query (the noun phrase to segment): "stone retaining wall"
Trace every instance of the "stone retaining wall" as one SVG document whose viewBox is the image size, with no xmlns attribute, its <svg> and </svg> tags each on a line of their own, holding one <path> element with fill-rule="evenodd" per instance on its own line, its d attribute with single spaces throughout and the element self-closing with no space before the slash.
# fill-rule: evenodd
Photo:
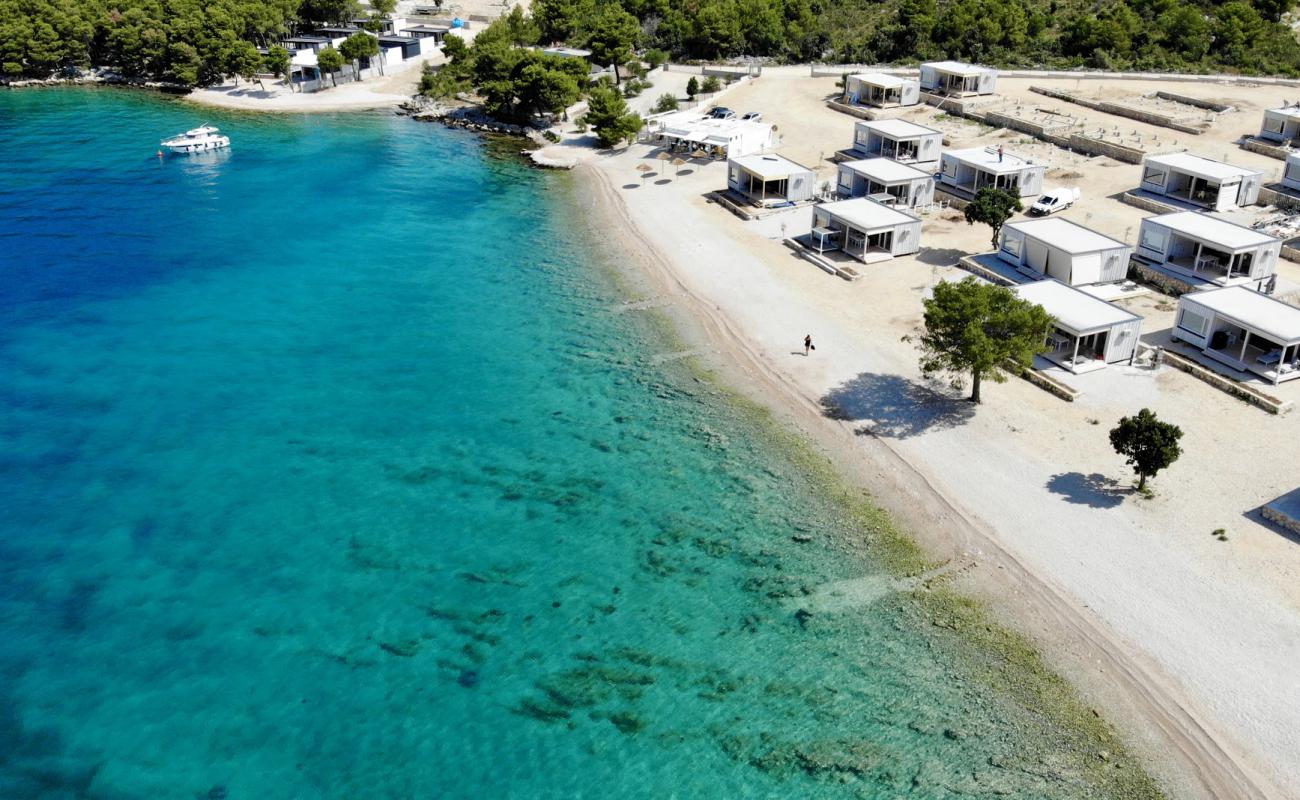
<svg viewBox="0 0 1300 800">
<path fill-rule="evenodd" d="M 1203 128 L 1179 122 L 1167 115 L 1104 101 L 1094 101 L 1063 90 L 1031 85 L 1030 91 L 1106 113 L 1172 129 L 1180 132 L 1197 135 L 1203 133 Z"/>
<path fill-rule="evenodd" d="M 856 105 L 844 103 L 836 100 L 827 100 L 827 106 L 833 110 L 866 120 L 874 120 L 878 118 L 879 110 L 872 109 Z"/>
<path fill-rule="evenodd" d="M 1164 362 L 1175 368 L 1188 373 L 1228 394 L 1275 415 L 1282 415 L 1290 412 L 1293 407 L 1292 401 L 1279 399 L 1233 379 L 1229 378 L 1203 366 L 1185 356 L 1167 349 L 1164 354 Z"/>
<path fill-rule="evenodd" d="M 1231 105 L 1219 103 L 1166 91 L 1157 91 L 1155 95 L 1159 98 L 1192 106 L 1220 113 L 1234 111 L 1235 107 Z"/>
<path fill-rule="evenodd" d="M 1197 290 L 1197 286 L 1161 271 L 1135 257 L 1130 260 L 1130 269 L 1136 272 L 1141 281 L 1154 287 L 1164 294 L 1174 297 Z"/>
<path fill-rule="evenodd" d="M 1261 515 L 1266 519 L 1286 529 L 1295 533 L 1300 534 L 1300 519 L 1296 519 L 1285 513 L 1268 505 L 1264 505 L 1261 510 Z"/>
<path fill-rule="evenodd" d="M 1273 158 L 1281 160 L 1285 160 L 1291 151 L 1286 148 L 1271 142 L 1266 141 L 1254 136 L 1246 136 L 1241 143 L 1243 149 Z"/>
<path fill-rule="evenodd" d="M 1126 204 L 1148 211 L 1159 214 L 1171 213 L 1186 210 L 1185 208 L 1162 202 L 1150 196 L 1133 191 L 1123 192 L 1119 199 Z"/>
<path fill-rule="evenodd" d="M 1300 197 L 1283 188 L 1278 183 L 1270 186 L 1261 187 L 1258 200 L 1259 205 L 1271 205 L 1283 210 L 1291 211 L 1300 210 Z"/>
<path fill-rule="evenodd" d="M 1083 393 L 1036 369 L 1031 368 L 1021 372 L 1021 377 L 1032 384 L 1067 402 L 1072 402 Z"/>
<path fill-rule="evenodd" d="M 1141 163 L 1146 154 L 1144 150 L 1110 142 L 1078 134 L 1071 134 L 1067 141 L 1067 146 L 1071 149 L 1091 155 L 1107 156 L 1126 163 L 1137 164 Z"/>
<path fill-rule="evenodd" d="M 995 271 L 988 269 L 983 266 L 972 256 L 965 256 L 959 259 L 958 266 L 963 269 L 971 273 L 996 285 L 1007 286 L 1011 286 L 1015 285 L 1014 281 Z"/>
</svg>

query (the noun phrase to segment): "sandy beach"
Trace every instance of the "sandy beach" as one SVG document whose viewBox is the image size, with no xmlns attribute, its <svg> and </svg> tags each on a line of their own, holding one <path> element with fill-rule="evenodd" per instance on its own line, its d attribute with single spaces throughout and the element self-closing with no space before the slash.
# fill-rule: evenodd
<svg viewBox="0 0 1300 800">
<path fill-rule="evenodd" d="M 923 299 L 937 282 L 967 275 L 953 266 L 960 255 L 988 251 L 988 231 L 938 213 L 926 216 L 921 253 L 865 267 L 863 280 L 849 284 L 796 257 L 780 240 L 808 229 L 807 207 L 746 223 L 706 199 L 707 193 L 725 187 L 725 165 L 714 163 L 665 172 L 646 144 L 616 154 L 587 154 L 579 171 L 589 187 L 593 227 L 626 232 L 624 255 L 653 280 L 660 301 L 707 353 L 704 359 L 800 430 L 940 556 L 965 564 L 963 586 L 991 602 L 1011 625 L 1036 637 L 1056 665 L 1105 716 L 1119 724 L 1176 797 L 1284 798 L 1300 795 L 1300 683 L 1293 674 L 1300 653 L 1300 552 L 1295 541 L 1259 520 L 1258 506 L 1299 485 L 1300 415 L 1273 417 L 1170 367 L 1152 370 L 1120 365 L 1067 380 L 1084 394 L 1068 404 L 1021 380 L 988 386 L 978 409 L 920 377 L 915 347 L 903 338 L 919 329 Z M 1112 196 L 1137 184 L 1138 166 L 1068 153 L 1019 134 L 994 131 L 920 107 L 904 116 L 945 130 L 954 147 L 996 142 L 1049 163 L 1048 185 L 1080 184 L 1086 198 L 1065 216 L 1131 242 L 1143 213 Z M 805 70 L 777 70 L 727 91 L 725 103 L 738 111 L 759 110 L 780 127 L 783 154 L 817 168 L 820 181 L 834 178 L 827 156 L 850 143 L 854 119 L 824 106 L 835 80 L 809 78 Z M 1287 89 L 1178 83 L 1173 90 L 1206 98 L 1228 95 L 1238 107 L 1198 138 L 1128 120 L 1109 123 L 1179 148 L 1265 170 L 1267 182 L 1280 172 L 1281 162 L 1237 149 L 1236 137 L 1257 130 L 1261 109 L 1279 104 Z M 1145 405 L 1183 427 L 1185 455 L 1155 481 L 1156 497 L 1146 501 L 1127 492 L 1133 475 L 1111 449 L 1105 431 Z M 1125 302 L 1144 318 L 1143 339 L 1158 343 L 1173 320 L 1173 305 L 1160 295 Z M 1158 84 L 1069 80 L 1069 88 L 1141 96 Z M 1052 102 L 1028 92 L 1029 79 L 1005 79 L 1000 87 L 1005 103 Z M 1281 277 L 1300 281 L 1298 265 L 1282 261 Z M 806 358 L 799 343 L 811 332 L 818 350 Z M 1298 400 L 1300 386 L 1294 383 L 1276 394 Z M 1210 536 L 1220 526 L 1228 531 L 1227 543 Z M 643 162 L 656 169 L 644 177 L 635 167 Z"/>
</svg>

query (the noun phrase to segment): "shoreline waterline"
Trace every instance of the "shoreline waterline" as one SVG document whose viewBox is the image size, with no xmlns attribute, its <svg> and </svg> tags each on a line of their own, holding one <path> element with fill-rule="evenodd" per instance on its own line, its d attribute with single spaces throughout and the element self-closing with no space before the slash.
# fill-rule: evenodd
<svg viewBox="0 0 1300 800">
<path fill-rule="evenodd" d="M 1106 710 L 1104 714 L 1175 796 L 1263 798 L 1269 796 L 1239 760 L 1230 755 L 1179 699 L 1179 691 L 1142 654 L 1078 610 L 1072 602 L 1004 549 L 984 524 L 953 506 L 919 469 L 881 437 L 859 435 L 851 425 L 828 418 L 819 401 L 782 376 L 740 332 L 741 323 L 685 285 L 678 270 L 683 269 L 639 227 L 599 159 L 587 159 L 573 172 L 593 196 L 585 205 L 600 226 L 616 228 L 628 236 L 624 245 L 610 243 L 671 302 L 658 309 L 723 383 L 773 419 L 797 447 L 809 448 L 843 486 L 855 487 L 891 520 L 896 520 L 925 558 L 944 562 L 977 561 L 984 567 L 963 575 L 958 597 L 977 600 L 1004 629 L 1030 635 L 1033 649 L 1046 655 L 1049 670 L 1070 676 L 1075 691 L 1083 690 L 1091 703 Z"/>
</svg>

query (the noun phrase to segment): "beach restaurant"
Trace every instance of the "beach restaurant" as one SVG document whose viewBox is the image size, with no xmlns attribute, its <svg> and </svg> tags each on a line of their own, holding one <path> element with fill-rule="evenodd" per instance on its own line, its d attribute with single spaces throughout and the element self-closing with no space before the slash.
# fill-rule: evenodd
<svg viewBox="0 0 1300 800">
<path fill-rule="evenodd" d="M 1046 342 L 1048 350 L 1043 353 L 1044 357 L 1073 373 L 1080 374 L 1103 368 L 1108 364 L 1132 360 L 1140 335 L 1141 317 L 1052 278 L 1013 287 L 1013 291 L 1021 298 L 1042 307 L 1054 319 L 1054 328 Z"/>
<path fill-rule="evenodd" d="M 865 197 L 861 197 L 819 204 L 814 207 L 812 229 L 809 236 L 811 248 L 819 253 L 838 250 L 865 263 L 884 260 L 897 256 L 918 252 L 922 222 L 919 217 L 906 211 L 888 206 Z"/>
<path fill-rule="evenodd" d="M 1144 157 L 1140 190 L 1220 211 L 1256 204 L 1258 198 L 1263 172 L 1180 152 Z"/>
<path fill-rule="evenodd" d="M 919 104 L 920 100 L 919 81 L 915 78 L 902 77 L 880 73 L 863 73 L 846 76 L 843 98 L 845 103 L 871 106 L 881 108 L 912 106 Z"/>
<path fill-rule="evenodd" d="M 1180 295 L 1178 315 L 1170 337 L 1198 348 L 1203 354 L 1236 370 L 1254 373 L 1274 384 L 1300 377 L 1300 309 L 1243 286 L 1231 286 Z"/>
<path fill-rule="evenodd" d="M 933 203 L 934 181 L 931 174 L 906 164 L 899 163 L 887 158 L 870 158 L 844 162 L 837 165 L 837 182 L 836 191 L 839 196 L 849 198 L 865 196 L 882 203 L 910 208 L 922 207 Z"/>
<path fill-rule="evenodd" d="M 1133 247 L 1066 219 L 1052 217 L 1004 223 L 1000 233 L 1000 244 L 997 254 L 1000 259 L 1038 278 L 1050 277 L 1072 286 L 1122 281 L 1126 278 Z"/>
<path fill-rule="evenodd" d="M 730 158 L 752 154 L 775 146 L 775 132 L 771 124 L 735 119 L 724 120 L 706 117 L 698 112 L 673 112 L 667 114 L 648 117 L 639 137 L 639 141 L 659 145 L 672 152 L 691 154 L 701 151 L 711 158 Z"/>
<path fill-rule="evenodd" d="M 744 197 L 752 204 L 765 207 L 787 205 L 812 199 L 815 188 L 815 175 L 813 170 L 777 154 L 752 154 L 730 158 L 728 162 L 728 188 Z"/>
</svg>

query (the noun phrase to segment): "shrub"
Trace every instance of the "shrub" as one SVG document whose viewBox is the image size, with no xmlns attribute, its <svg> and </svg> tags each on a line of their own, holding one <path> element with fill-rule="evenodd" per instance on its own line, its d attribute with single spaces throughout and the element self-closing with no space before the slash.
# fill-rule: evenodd
<svg viewBox="0 0 1300 800">
<path fill-rule="evenodd" d="M 658 98 L 652 109 L 652 113 L 661 113 L 678 110 L 679 103 L 676 97 L 670 93 L 665 93 Z"/>
<path fill-rule="evenodd" d="M 657 49 L 649 49 L 644 56 L 644 60 L 651 70 L 666 64 L 669 59 L 669 54 L 663 50 Z"/>
<path fill-rule="evenodd" d="M 717 76 L 707 76 L 700 87 L 700 91 L 707 94 L 715 93 L 722 88 L 722 84 Z"/>
</svg>

